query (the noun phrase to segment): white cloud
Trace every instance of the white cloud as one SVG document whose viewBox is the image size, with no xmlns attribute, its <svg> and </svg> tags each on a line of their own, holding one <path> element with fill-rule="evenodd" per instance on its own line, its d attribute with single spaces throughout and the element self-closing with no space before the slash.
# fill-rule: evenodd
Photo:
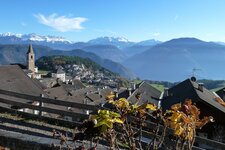
<svg viewBox="0 0 225 150">
<path fill-rule="evenodd" d="M 82 23 L 88 20 L 86 19 L 88 18 L 78 17 L 74 17 L 62 16 L 58 16 L 58 15 L 54 13 L 48 16 L 44 16 L 43 14 L 39 14 L 33 15 L 38 19 L 39 23 L 40 23 L 53 28 L 58 31 L 63 32 L 72 31 L 81 30 L 85 28 L 81 26 L 81 22 Z"/>
</svg>

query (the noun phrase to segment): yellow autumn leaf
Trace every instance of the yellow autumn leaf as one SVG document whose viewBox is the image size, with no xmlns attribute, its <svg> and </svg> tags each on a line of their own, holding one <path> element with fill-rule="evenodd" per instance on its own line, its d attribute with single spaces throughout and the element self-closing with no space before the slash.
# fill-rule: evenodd
<svg viewBox="0 0 225 150">
<path fill-rule="evenodd" d="M 116 96 L 113 95 L 110 95 L 106 96 L 106 98 L 107 100 L 112 99 Z"/>
<path fill-rule="evenodd" d="M 171 106 L 171 110 L 177 111 L 178 110 L 181 108 L 181 103 L 176 103 L 178 104 L 175 104 Z"/>
<path fill-rule="evenodd" d="M 157 106 L 153 104 L 147 104 L 146 107 L 146 109 L 151 109 L 149 110 L 156 111 L 157 110 Z"/>
<path fill-rule="evenodd" d="M 180 121 L 181 115 L 182 117 L 181 113 L 177 112 L 174 112 L 171 117 L 168 117 L 168 119 L 169 119 L 173 122 L 178 122 L 179 119 Z"/>
<path fill-rule="evenodd" d="M 122 124 L 124 123 L 122 120 L 118 118 L 114 118 L 113 121 L 114 122 Z"/>
<path fill-rule="evenodd" d="M 115 106 L 121 109 L 128 108 L 129 108 L 129 102 L 124 98 L 120 98 L 120 99 L 114 102 Z"/>
<path fill-rule="evenodd" d="M 184 132 L 184 128 L 180 125 L 177 125 L 177 126 L 174 131 L 174 134 L 178 136 L 179 136 Z"/>
<path fill-rule="evenodd" d="M 106 97 L 107 100 L 110 100 L 114 98 L 115 96 L 114 92 L 111 91 Z"/>
<path fill-rule="evenodd" d="M 115 101 L 113 100 L 109 100 L 108 103 L 114 104 Z"/>
</svg>

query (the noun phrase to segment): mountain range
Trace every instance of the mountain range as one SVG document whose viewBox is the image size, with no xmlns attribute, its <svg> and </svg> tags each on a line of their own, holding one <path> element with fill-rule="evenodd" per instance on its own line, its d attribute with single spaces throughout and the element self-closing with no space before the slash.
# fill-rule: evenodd
<svg viewBox="0 0 225 150">
<path fill-rule="evenodd" d="M 180 81 L 193 75 L 197 76 L 198 78 L 217 79 L 225 79 L 225 70 L 223 69 L 225 62 L 225 45 L 221 42 L 207 42 L 194 38 L 188 38 L 190 37 L 174 39 L 165 42 L 161 42 L 156 40 L 149 40 L 138 42 L 133 42 L 121 37 L 116 38 L 114 37 L 101 37 L 85 42 L 72 42 L 60 37 L 48 36 L 42 36 L 34 34 L 23 35 L 17 34 L 8 34 L 0 34 L 0 44 L 23 44 L 34 43 L 38 49 L 39 45 L 43 45 L 37 52 L 37 57 L 48 55 L 71 55 L 85 57 L 89 58 L 100 64 L 103 67 L 127 77 L 134 77 L 134 74 L 143 79 L 171 81 Z M 25 60 L 25 53 L 20 50 L 19 45 L 17 45 L 13 48 L 13 45 L 2 45 L 0 48 L 0 64 L 18 61 L 23 63 Z M 22 48 L 26 50 L 27 46 Z M 18 58 L 15 58 L 15 53 Z M 7 49 L 14 49 L 11 51 Z"/>
<path fill-rule="evenodd" d="M 131 69 L 138 76 L 143 79 L 159 80 L 174 81 L 180 81 L 184 79 L 192 76 L 193 74 L 199 78 L 214 79 L 225 79 L 225 72 L 224 68 L 225 60 L 225 46 L 212 42 L 207 42 L 194 38 L 180 38 L 178 39 L 173 39 L 169 41 L 156 45 L 149 49 L 141 53 L 131 57 L 124 61 L 123 65 Z"/>
<path fill-rule="evenodd" d="M 145 45 L 143 46 L 151 46 L 160 43 L 160 41 L 151 40 L 139 42 L 132 42 L 122 37 L 101 37 L 94 39 L 91 40 L 87 42 L 74 42 L 67 40 L 66 39 L 62 37 L 52 36 L 47 36 L 39 35 L 34 33 L 30 34 L 24 34 L 6 33 L 2 33 L 4 34 L 0 34 L 0 44 L 28 44 L 32 43 L 33 44 L 47 46 L 54 49 L 64 50 L 68 50 L 81 49 L 85 51 L 94 53 L 104 59 L 109 59 L 116 62 L 121 62 L 128 58 L 128 57 L 138 53 L 138 52 L 142 52 L 132 46 L 138 45 L 137 46 Z M 131 50 L 136 49 L 134 52 L 126 54 L 130 47 Z"/>
</svg>

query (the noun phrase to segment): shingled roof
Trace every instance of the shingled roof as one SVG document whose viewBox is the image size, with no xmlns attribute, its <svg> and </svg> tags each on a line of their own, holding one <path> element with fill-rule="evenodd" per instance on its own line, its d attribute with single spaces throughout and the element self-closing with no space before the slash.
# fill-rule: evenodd
<svg viewBox="0 0 225 150">
<path fill-rule="evenodd" d="M 40 96 L 40 94 L 44 94 L 44 92 L 40 86 L 25 74 L 21 68 L 17 65 L 7 65 L 5 66 L 0 66 L 0 89 L 11 91 L 23 94 L 31 95 L 36 96 Z"/>
<path fill-rule="evenodd" d="M 144 81 L 142 82 L 141 82 L 137 89 L 134 90 L 136 91 L 133 91 L 132 95 L 128 97 L 128 100 L 132 102 L 133 103 L 135 103 L 137 99 L 136 99 L 135 95 L 137 94 L 141 94 L 140 100 L 141 98 L 141 104 L 146 103 L 147 103 L 151 102 L 156 104 L 157 106 L 158 102 L 159 98 L 160 98 L 161 92 L 152 86 L 148 83 Z"/>
<path fill-rule="evenodd" d="M 86 95 L 88 99 L 89 99 L 94 102 L 95 106 L 96 105 L 102 104 L 106 102 L 106 96 L 109 95 L 112 90 L 113 89 L 107 88 L 103 89 L 100 89 L 94 92 L 89 93 Z"/>
<path fill-rule="evenodd" d="M 162 107 L 164 110 L 170 108 L 173 104 L 181 102 L 184 102 L 186 98 L 192 99 L 193 102 L 201 102 L 209 106 L 217 109 L 224 113 L 225 113 L 225 107 L 218 103 L 215 99 L 215 98 L 219 96 L 215 94 L 204 87 L 203 86 L 202 91 L 199 87 L 199 84 L 196 82 L 194 82 L 189 79 L 186 80 L 173 87 L 168 90 L 168 96 L 164 95 L 164 97 L 162 101 Z"/>
<path fill-rule="evenodd" d="M 55 97 L 55 100 L 62 100 L 72 102 L 77 102 L 75 103 L 94 105 L 99 104 L 99 95 L 95 92 L 98 90 L 94 87 L 88 87 L 76 90 L 69 92 L 62 86 L 58 86 L 50 89 L 47 89 L 46 91 L 49 97 L 54 99 Z M 46 103 L 44 107 L 55 108 L 62 110 L 68 110 L 68 107 L 56 105 Z M 86 110 L 81 109 L 71 107 L 73 108 L 69 108 L 69 112 L 70 111 L 78 113 L 86 113 Z M 49 116 L 54 117 L 58 117 L 59 115 L 48 114 Z"/>
<path fill-rule="evenodd" d="M 43 93 L 46 98 L 46 94 L 45 93 L 38 83 L 32 79 L 28 77 L 18 65 L 8 65 L 4 66 L 0 66 L 0 89 L 8 91 L 16 92 L 17 93 L 35 96 L 41 96 Z M 34 102 L 33 100 L 28 98 L 29 99 L 15 98 L 17 97 L 8 96 L 4 94 L 0 94 L 0 98 L 13 100 L 14 101 L 29 103 L 33 103 Z M 12 106 L 7 104 L 1 103 L 0 105 L 4 107 L 12 107 Z M 14 107 L 17 108 L 19 107 Z"/>
<path fill-rule="evenodd" d="M 68 92 L 61 86 L 56 87 L 50 88 L 45 90 L 50 98 L 55 99 L 56 98 L 61 100 L 65 100 L 66 98 L 67 95 L 68 97 Z"/>
<path fill-rule="evenodd" d="M 66 83 L 61 83 L 60 85 L 64 87 L 67 92 L 70 92 L 85 88 L 85 85 L 79 80 L 73 80 L 72 83 L 64 84 Z"/>
</svg>

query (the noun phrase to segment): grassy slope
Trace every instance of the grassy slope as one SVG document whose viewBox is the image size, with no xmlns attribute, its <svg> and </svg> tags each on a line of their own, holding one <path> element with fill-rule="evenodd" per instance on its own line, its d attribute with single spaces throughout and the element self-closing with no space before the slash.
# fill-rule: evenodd
<svg viewBox="0 0 225 150">
<path fill-rule="evenodd" d="M 164 85 L 158 84 L 151 84 L 152 86 L 162 92 L 164 91 Z"/>
</svg>

